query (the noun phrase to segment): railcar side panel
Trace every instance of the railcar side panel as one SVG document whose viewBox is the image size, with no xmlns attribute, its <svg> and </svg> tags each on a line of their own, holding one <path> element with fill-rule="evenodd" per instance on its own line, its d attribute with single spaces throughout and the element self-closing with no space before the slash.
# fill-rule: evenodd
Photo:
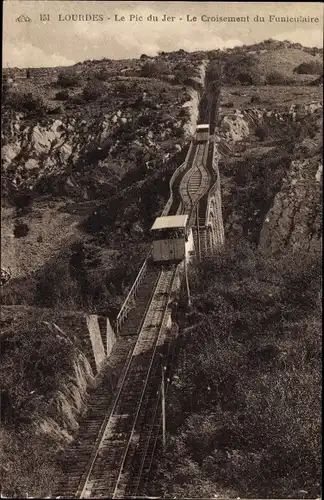
<svg viewBox="0 0 324 500">
<path fill-rule="evenodd" d="M 157 262 L 161 261 L 182 260 L 185 255 L 185 243 L 183 238 L 176 239 L 172 239 L 154 240 L 152 246 L 152 255 L 153 261 Z"/>
</svg>

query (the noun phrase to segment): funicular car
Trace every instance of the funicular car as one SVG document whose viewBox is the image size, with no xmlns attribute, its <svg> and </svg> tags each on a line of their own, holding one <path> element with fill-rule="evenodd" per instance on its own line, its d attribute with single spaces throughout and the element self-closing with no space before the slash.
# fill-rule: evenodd
<svg viewBox="0 0 324 500">
<path fill-rule="evenodd" d="M 192 231 L 188 226 L 188 215 L 176 215 L 172 216 L 157 217 L 151 229 L 152 241 L 152 258 L 154 262 L 180 261 L 184 259 L 188 260 L 194 249 L 193 246 L 193 238 Z"/>
</svg>

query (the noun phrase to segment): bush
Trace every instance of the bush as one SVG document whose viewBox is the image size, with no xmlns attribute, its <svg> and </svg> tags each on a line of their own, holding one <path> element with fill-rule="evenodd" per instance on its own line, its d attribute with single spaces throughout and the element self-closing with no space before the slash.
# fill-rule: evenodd
<svg viewBox="0 0 324 500">
<path fill-rule="evenodd" d="M 237 78 L 238 83 L 242 84 L 243 85 L 253 85 L 253 79 L 252 75 L 248 72 L 240 72 L 242 73 L 238 73 Z"/>
<path fill-rule="evenodd" d="M 21 192 L 23 193 L 14 196 L 13 198 L 13 202 L 16 208 L 17 214 L 17 215 L 26 214 L 31 208 L 33 200 L 33 197 L 32 193 L 28 192 L 29 193 L 25 193 Z"/>
<path fill-rule="evenodd" d="M 263 125 L 262 126 L 258 126 L 255 131 L 255 135 L 261 140 L 259 141 L 264 141 L 268 136 L 269 135 L 269 131 L 267 127 L 268 126 Z"/>
<path fill-rule="evenodd" d="M 69 99 L 69 92 L 67 90 L 63 90 L 56 93 L 55 98 L 57 100 L 61 101 L 65 101 Z"/>
<path fill-rule="evenodd" d="M 308 62 L 304 62 L 299 65 L 294 69 L 294 73 L 300 74 L 321 75 L 323 72 L 323 63 L 320 61 L 312 61 Z"/>
<path fill-rule="evenodd" d="M 232 53 L 225 56 L 225 60 L 223 74 L 224 81 L 231 84 L 236 83 L 244 85 L 250 85 L 259 83 L 260 76 L 260 72 L 257 65 L 258 64 L 257 60 L 254 56 L 248 55 L 236 54 Z M 219 77 L 219 71 L 218 66 L 214 66 L 213 74 L 216 81 Z"/>
<path fill-rule="evenodd" d="M 41 111 L 45 112 L 45 104 L 43 98 L 40 96 L 36 96 L 31 93 L 19 94 L 18 92 L 14 92 L 9 94 L 6 102 L 14 109 L 18 111 L 31 112 L 37 111 Z"/>
<path fill-rule="evenodd" d="M 163 74 L 168 73 L 168 68 L 167 64 L 161 61 L 157 62 L 146 62 L 141 69 L 141 71 L 140 75 L 143 77 L 157 77 Z"/>
<path fill-rule="evenodd" d="M 107 90 L 103 82 L 101 81 L 95 81 L 95 80 L 88 83 L 83 90 L 82 97 L 87 101 L 94 101 L 104 96 Z"/>
<path fill-rule="evenodd" d="M 69 88 L 77 86 L 80 84 L 80 77 L 76 72 L 72 71 L 63 71 L 58 74 L 57 83 L 60 86 L 65 88 Z"/>
<path fill-rule="evenodd" d="M 15 238 L 19 238 L 24 237 L 29 233 L 29 228 L 27 224 L 23 223 L 18 223 L 20 224 L 16 224 L 14 228 L 14 234 Z"/>
<path fill-rule="evenodd" d="M 101 70 L 95 73 L 94 77 L 98 80 L 103 81 L 107 81 L 109 78 L 109 73 L 106 69 L 102 68 Z"/>
<path fill-rule="evenodd" d="M 262 102 L 262 100 L 260 96 L 256 94 L 251 97 L 251 101 L 249 102 L 256 104 L 261 104 Z"/>
<path fill-rule="evenodd" d="M 71 98 L 70 98 L 69 102 L 72 104 L 77 105 L 83 105 L 84 103 L 84 101 L 81 96 L 75 96 Z"/>
<path fill-rule="evenodd" d="M 266 83 L 273 85 L 280 84 L 278 85 L 287 83 L 287 79 L 286 79 L 285 75 L 278 71 L 274 71 L 272 72 L 267 74 L 266 77 Z"/>
<path fill-rule="evenodd" d="M 128 87 L 127 87 L 126 83 L 122 82 L 118 82 L 115 87 L 115 91 L 121 94 L 122 95 L 126 95 L 128 91 Z"/>
</svg>

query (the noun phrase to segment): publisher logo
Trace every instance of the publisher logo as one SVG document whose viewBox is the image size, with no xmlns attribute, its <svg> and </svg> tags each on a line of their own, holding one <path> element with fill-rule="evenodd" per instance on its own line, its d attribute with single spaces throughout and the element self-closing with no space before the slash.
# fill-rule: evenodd
<svg viewBox="0 0 324 500">
<path fill-rule="evenodd" d="M 30 22 L 32 21 L 27 15 L 23 14 L 19 16 L 16 20 L 16 22 Z"/>
</svg>

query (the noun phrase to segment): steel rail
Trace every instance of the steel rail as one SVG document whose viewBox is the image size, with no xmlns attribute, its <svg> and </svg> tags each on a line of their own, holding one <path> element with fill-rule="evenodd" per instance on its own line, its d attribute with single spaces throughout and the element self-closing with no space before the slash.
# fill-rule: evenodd
<svg viewBox="0 0 324 500">
<path fill-rule="evenodd" d="M 169 301 L 166 300 L 163 313 L 160 324 L 158 333 L 151 358 L 149 367 L 137 409 L 130 435 L 120 468 L 118 477 L 112 497 L 114 500 L 118 491 L 119 484 L 121 480 L 126 459 L 133 437 L 138 420 L 141 408 L 143 402 L 151 372 L 153 364 L 155 360 L 156 353 L 159 340 L 161 336 L 164 332 L 165 323 L 167 318 L 168 306 Z M 168 297 L 169 297 L 176 277 L 177 268 L 173 270 L 173 274 L 170 288 L 169 289 Z"/>
<path fill-rule="evenodd" d="M 78 489 L 75 495 L 76 498 L 82 498 L 85 492 L 88 481 L 94 465 L 97 458 L 100 447 L 103 441 L 105 432 L 119 401 L 122 392 L 124 387 L 124 383 L 127 378 L 132 361 L 135 350 L 139 342 L 140 334 L 134 347 L 131 355 L 126 363 L 127 365 L 123 375 L 122 382 L 118 390 L 113 406 L 111 410 L 105 419 L 102 424 L 95 443 L 94 447 L 93 452 L 90 458 L 88 467 L 80 481 Z M 152 292 L 151 298 L 147 307 L 147 311 L 151 304 L 160 279 L 163 271 L 161 271 L 157 280 L 154 288 Z"/>
</svg>

